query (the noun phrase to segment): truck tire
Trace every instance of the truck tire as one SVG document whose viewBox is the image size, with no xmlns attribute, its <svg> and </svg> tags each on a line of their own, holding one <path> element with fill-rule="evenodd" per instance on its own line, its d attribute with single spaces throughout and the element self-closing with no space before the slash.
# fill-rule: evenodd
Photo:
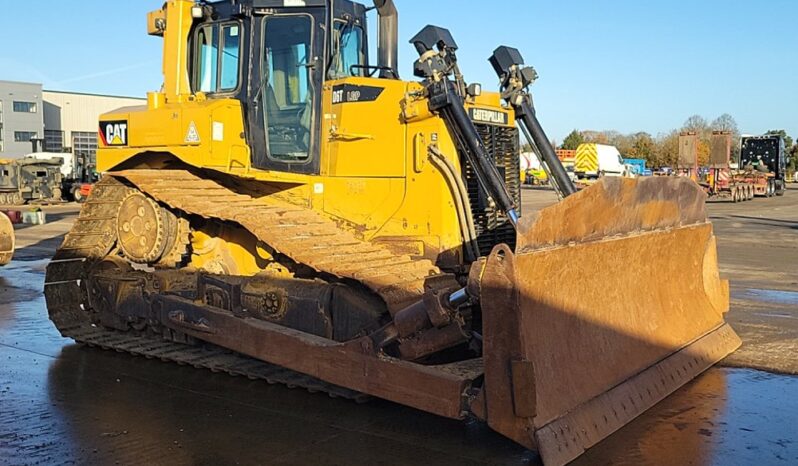
<svg viewBox="0 0 798 466">
<path fill-rule="evenodd" d="M 753 200 L 755 196 L 754 186 L 752 185 L 748 185 L 747 194 L 748 192 L 748 200 Z"/>
<path fill-rule="evenodd" d="M 733 203 L 737 203 L 739 200 L 738 195 L 738 191 L 736 187 L 731 189 L 731 195 L 732 201 Z"/>
<path fill-rule="evenodd" d="M 785 186 L 783 182 L 777 183 L 777 186 L 773 187 L 775 188 L 775 194 L 778 196 L 784 196 L 785 192 Z"/>
<path fill-rule="evenodd" d="M 83 203 L 84 201 L 80 188 L 73 188 L 72 193 L 72 197 L 75 202 L 79 203 Z"/>
</svg>

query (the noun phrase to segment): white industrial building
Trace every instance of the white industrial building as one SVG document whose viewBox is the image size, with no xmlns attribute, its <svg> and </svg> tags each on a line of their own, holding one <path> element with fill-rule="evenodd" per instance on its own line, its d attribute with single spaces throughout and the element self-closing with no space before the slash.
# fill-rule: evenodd
<svg viewBox="0 0 798 466">
<path fill-rule="evenodd" d="M 43 90 L 45 151 L 50 152 L 58 152 L 67 151 L 83 156 L 88 155 L 93 160 L 97 150 L 98 123 L 100 115 L 122 107 L 141 105 L 146 105 L 146 99 L 53 91 Z"/>
<path fill-rule="evenodd" d="M 126 97 L 43 90 L 40 84 L 0 81 L 0 158 L 18 158 L 29 154 L 34 150 L 30 139 L 43 139 L 45 152 L 69 152 L 87 160 L 94 166 L 97 145 L 99 116 L 122 107 L 141 105 L 146 105 L 146 99 Z"/>
</svg>

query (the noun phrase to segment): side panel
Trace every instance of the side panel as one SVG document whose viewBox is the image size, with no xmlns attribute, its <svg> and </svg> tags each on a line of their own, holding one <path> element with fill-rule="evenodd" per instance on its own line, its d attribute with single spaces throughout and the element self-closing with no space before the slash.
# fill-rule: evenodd
<svg viewBox="0 0 798 466">
<path fill-rule="evenodd" d="M 241 103 L 234 99 L 216 99 L 207 101 L 197 101 L 151 109 L 144 107 L 130 107 L 102 117 L 97 160 L 99 173 L 108 171 L 142 152 L 163 152 L 170 153 L 189 165 L 200 167 L 210 167 L 223 170 L 246 169 L 250 168 L 249 149 L 244 138 L 243 113 Z M 115 145 L 110 137 L 114 131 L 123 132 L 123 145 Z M 117 129 L 108 128 L 107 122 L 113 122 Z"/>
<path fill-rule="evenodd" d="M 428 160 L 428 146 L 436 141 L 459 170 L 457 154 L 441 120 L 426 112 L 425 117 L 408 122 L 406 115 L 408 83 L 400 81 L 363 78 L 350 78 L 325 84 L 324 107 L 322 169 L 324 184 L 324 212 L 354 223 L 367 238 L 385 245 L 396 252 L 437 261 L 446 251 L 459 250 L 462 244 L 458 221 L 450 190 L 441 174 Z M 459 253 L 446 263 L 461 263 Z"/>
<path fill-rule="evenodd" d="M 324 87 L 324 153 L 322 163 L 322 173 L 331 177 L 403 178 L 406 174 L 406 129 L 402 116 L 402 101 L 405 95 L 407 82 L 379 79 L 351 78 L 326 83 Z"/>
</svg>

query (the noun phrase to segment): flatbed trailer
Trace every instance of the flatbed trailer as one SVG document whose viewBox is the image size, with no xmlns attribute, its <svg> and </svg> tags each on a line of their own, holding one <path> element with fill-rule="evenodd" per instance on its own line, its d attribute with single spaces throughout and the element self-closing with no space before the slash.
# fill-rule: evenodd
<svg viewBox="0 0 798 466">
<path fill-rule="evenodd" d="M 739 164 L 732 163 L 731 159 L 732 143 L 732 134 L 728 132 L 717 131 L 712 134 L 709 158 L 705 167 L 700 165 L 697 154 L 698 136 L 695 132 L 680 134 L 680 160 L 679 167 L 676 172 L 679 176 L 689 177 L 701 185 L 710 200 L 728 200 L 735 203 L 751 200 L 757 197 L 771 197 L 779 193 L 779 185 L 776 174 L 772 171 L 763 171 L 746 164 L 744 168 L 739 168 Z"/>
<path fill-rule="evenodd" d="M 741 170 L 736 175 L 737 177 L 752 185 L 754 189 L 754 195 L 758 197 L 771 197 L 777 195 L 777 187 L 776 178 L 773 173 L 764 173 L 753 170 Z"/>
<path fill-rule="evenodd" d="M 735 203 L 751 200 L 755 197 L 757 190 L 756 178 L 749 177 L 744 173 L 728 168 L 709 168 L 704 181 L 700 181 L 699 183 L 707 194 L 709 199 L 725 199 Z"/>
</svg>

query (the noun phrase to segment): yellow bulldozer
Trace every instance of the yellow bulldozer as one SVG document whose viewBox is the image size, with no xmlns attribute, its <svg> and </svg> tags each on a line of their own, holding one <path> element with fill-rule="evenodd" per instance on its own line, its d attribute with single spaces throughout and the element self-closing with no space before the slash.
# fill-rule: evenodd
<svg viewBox="0 0 798 466">
<path fill-rule="evenodd" d="M 700 188 L 685 178 L 606 179 L 577 194 L 536 117 L 529 89 L 538 76 L 514 48 L 500 46 L 489 60 L 499 79 L 500 91 L 493 94 L 466 80 L 458 68 L 456 43 L 448 30 L 430 25 L 410 40 L 420 55 L 413 68 L 416 80 L 400 80 L 398 65 L 398 13 L 392 0 L 376 0 L 368 6 L 346 0 L 247 0 L 208 2 L 171 0 L 148 16 L 148 33 L 164 37 L 163 88 L 147 95 L 147 106 L 123 108 L 100 117 L 98 168 L 104 174 L 47 270 L 45 293 L 50 316 L 62 334 L 84 344 L 320 391 L 344 398 L 379 397 L 452 419 L 478 418 L 508 438 L 540 453 L 547 465 L 567 463 L 734 350 L 740 341 L 722 318 L 728 307 L 728 283 L 719 277 L 715 241 Z M 522 215 L 518 149 L 522 137 L 536 148 L 563 201 L 539 212 Z M 369 60 L 368 11 L 378 14 L 377 61 Z"/>
</svg>

